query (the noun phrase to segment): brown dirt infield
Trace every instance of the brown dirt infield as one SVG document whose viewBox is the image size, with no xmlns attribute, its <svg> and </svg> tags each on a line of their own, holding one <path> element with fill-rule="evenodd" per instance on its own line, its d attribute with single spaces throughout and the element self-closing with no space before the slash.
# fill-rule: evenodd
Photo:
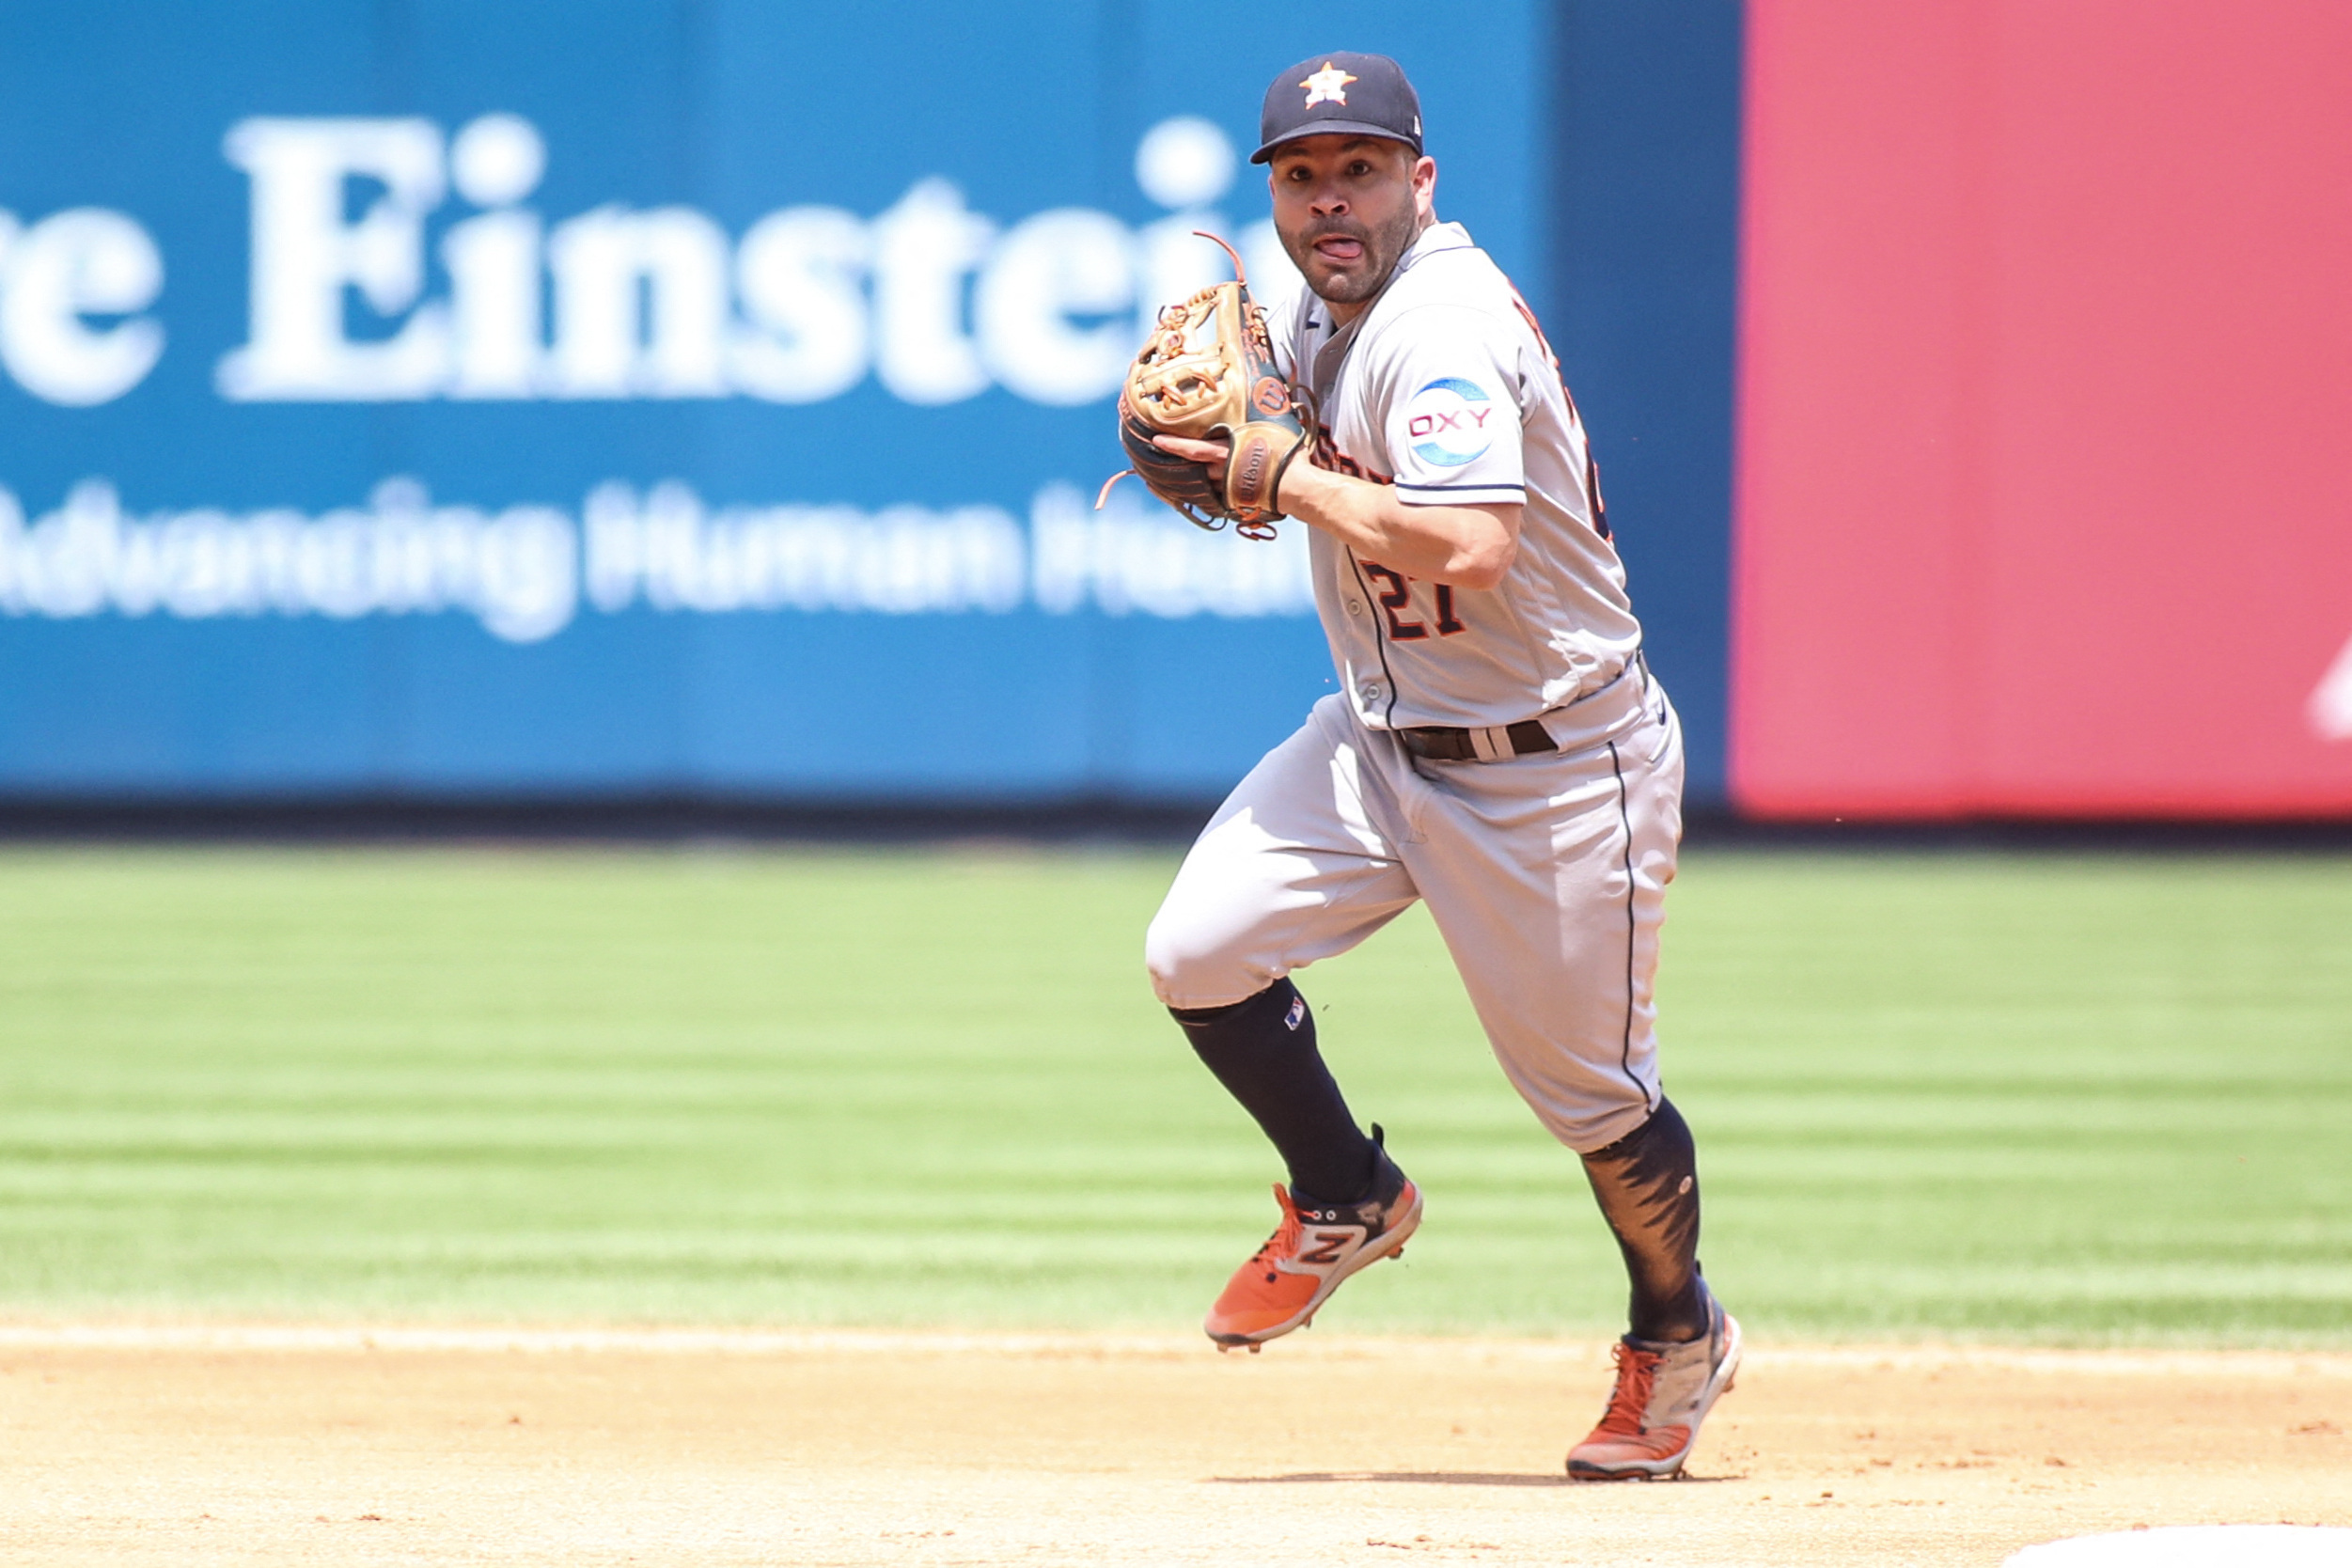
<svg viewBox="0 0 2352 1568">
<path fill-rule="evenodd" d="M 2031 1542 L 2143 1525 L 2265 1522 L 2352 1525 L 2352 1354 L 1810 1349 L 1761 1344 L 1703 1436 L 1689 1482 L 1576 1486 L 1557 1473 L 1563 1446 L 1596 1414 L 1607 1388 L 1604 1346 L 1301 1336 L 1257 1356 L 1220 1356 L 1194 1341 L 997 1335 L 379 1330 L 174 1330 L 0 1326 L 0 1552 L 10 1564 L 598 1564 L 1076 1563 L 1993 1564 Z"/>
</svg>

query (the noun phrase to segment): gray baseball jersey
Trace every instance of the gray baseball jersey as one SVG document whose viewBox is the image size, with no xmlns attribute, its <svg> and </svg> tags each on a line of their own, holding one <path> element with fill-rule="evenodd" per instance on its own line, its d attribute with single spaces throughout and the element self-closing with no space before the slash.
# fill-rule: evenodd
<svg viewBox="0 0 2352 1568">
<path fill-rule="evenodd" d="M 1394 485 L 1405 504 L 1524 503 L 1517 560 L 1497 588 L 1479 590 L 1419 582 L 1380 562 L 1361 559 L 1319 529 L 1309 534 L 1318 606 L 1346 697 L 1367 729 L 1504 726 L 1566 704 L 1614 681 L 1639 649 L 1641 635 L 1626 596 L 1623 568 L 1609 540 L 1583 427 L 1545 341 L 1510 282 L 1458 224 L 1437 224 L 1421 232 L 1377 299 L 1350 323 L 1335 328 L 1327 306 L 1303 289 L 1284 322 L 1272 322 L 1278 358 L 1316 394 L 1325 429 L 1318 464 Z"/>
</svg>

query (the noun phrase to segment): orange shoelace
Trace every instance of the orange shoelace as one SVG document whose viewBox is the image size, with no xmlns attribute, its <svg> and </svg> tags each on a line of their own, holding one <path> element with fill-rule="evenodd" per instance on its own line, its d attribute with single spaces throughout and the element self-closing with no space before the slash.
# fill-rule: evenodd
<svg viewBox="0 0 2352 1568">
<path fill-rule="evenodd" d="M 1273 1189 L 1283 1213 L 1283 1220 L 1252 1258 L 1251 1263 L 1269 1266 L 1265 1283 L 1276 1283 L 1277 1276 L 1270 1266 L 1281 1258 L 1297 1253 L 1303 1223 L 1300 1214 L 1285 1186 L 1278 1184 Z"/>
<path fill-rule="evenodd" d="M 1617 1371 L 1617 1378 L 1608 1407 L 1596 1430 L 1635 1436 L 1644 1431 L 1644 1419 L 1652 1395 L 1655 1372 L 1661 1358 L 1657 1353 L 1639 1350 L 1620 1341 L 1612 1349 Z"/>
</svg>

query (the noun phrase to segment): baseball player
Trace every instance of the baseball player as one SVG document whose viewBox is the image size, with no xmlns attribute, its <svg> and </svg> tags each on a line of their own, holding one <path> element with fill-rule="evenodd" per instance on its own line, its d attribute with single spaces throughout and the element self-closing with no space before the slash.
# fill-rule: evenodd
<svg viewBox="0 0 2352 1568">
<path fill-rule="evenodd" d="M 1507 279 L 1460 226 L 1437 220 L 1417 94 L 1393 59 L 1332 52 L 1281 72 L 1265 93 L 1256 164 L 1268 165 L 1275 227 L 1309 286 L 1270 329 L 1283 372 L 1311 391 L 1323 424 L 1312 458 L 1281 472 L 1273 505 L 1309 528 L 1317 600 L 1341 685 L 1236 787 L 1188 854 L 1146 938 L 1151 980 L 1205 1064 L 1259 1123 L 1289 1168 L 1279 1227 L 1227 1284 L 1204 1325 L 1219 1346 L 1258 1345 L 1308 1324 L 1342 1280 L 1401 1249 L 1422 1217 L 1421 1192 L 1356 1121 L 1316 1049 L 1314 1018 L 1292 973 L 1355 947 L 1418 899 L 1427 902 L 1505 1074 L 1551 1134 L 1577 1154 L 1631 1276 L 1630 1321 L 1606 1416 L 1566 1456 L 1570 1475 L 1592 1480 L 1674 1475 L 1740 1360 L 1740 1329 L 1709 1293 L 1695 1254 L 1701 1215 L 1692 1136 L 1659 1084 L 1652 996 L 1665 888 L 1675 870 L 1684 763 L 1678 718 L 1646 666 L 1580 419 L 1540 328 Z M 1227 445 L 1160 435 L 1157 446 L 1222 475 Z"/>
</svg>

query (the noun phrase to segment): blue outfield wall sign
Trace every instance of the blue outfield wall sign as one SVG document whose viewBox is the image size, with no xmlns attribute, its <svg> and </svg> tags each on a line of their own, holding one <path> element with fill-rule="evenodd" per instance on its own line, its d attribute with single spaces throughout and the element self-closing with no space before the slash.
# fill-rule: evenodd
<svg viewBox="0 0 2352 1568">
<path fill-rule="evenodd" d="M 1156 306 L 1224 274 L 1200 227 L 1232 238 L 1264 293 L 1295 287 L 1246 156 L 1265 77 L 1316 46 L 1386 47 L 1415 73 L 1442 169 L 1439 200 L 1545 306 L 1546 36 L 1533 3 L 1363 12 L 1345 41 L 1242 5 L 905 4 L 864 13 L 721 1 L 598 6 L 339 0 L 215 8 L 25 0 L 0 15 L 0 794 L 706 792 L 791 798 L 1190 798 L 1224 789 L 1329 685 L 1301 546 L 1200 533 L 1125 485 L 1096 513 L 1093 488 L 1120 461 L 1108 411 L 1120 374 Z M 1211 34 L 1256 40 L 1208 94 L 1188 61 Z"/>
</svg>

